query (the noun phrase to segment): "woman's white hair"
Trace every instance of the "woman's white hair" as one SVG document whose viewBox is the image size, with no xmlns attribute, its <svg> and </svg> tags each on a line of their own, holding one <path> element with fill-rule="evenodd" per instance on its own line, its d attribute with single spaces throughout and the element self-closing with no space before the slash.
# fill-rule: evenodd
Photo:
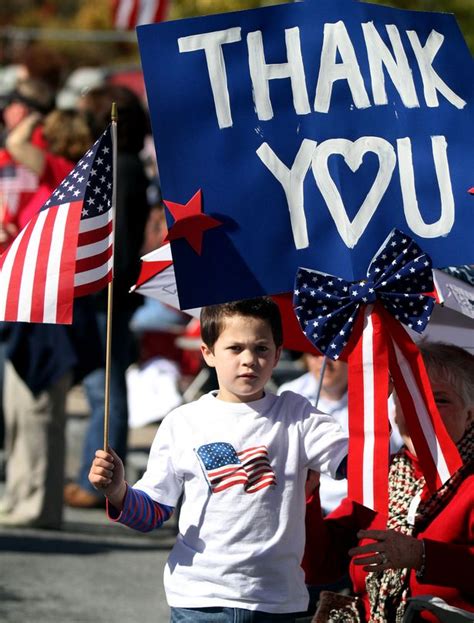
<svg viewBox="0 0 474 623">
<path fill-rule="evenodd" d="M 430 342 L 420 342 L 418 346 L 421 353 L 431 381 L 436 381 L 450 384 L 463 401 L 464 406 L 474 405 L 474 356 L 464 349 L 454 345 L 440 342 Z"/>
</svg>

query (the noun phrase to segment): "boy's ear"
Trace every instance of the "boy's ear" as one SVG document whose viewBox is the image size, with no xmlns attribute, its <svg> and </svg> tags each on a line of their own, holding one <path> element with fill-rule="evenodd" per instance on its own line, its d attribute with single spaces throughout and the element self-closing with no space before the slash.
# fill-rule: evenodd
<svg viewBox="0 0 474 623">
<path fill-rule="evenodd" d="M 275 367 L 278 363 L 283 349 L 283 346 L 281 346 L 277 348 L 275 356 L 275 361 L 274 365 Z"/>
<path fill-rule="evenodd" d="M 214 354 L 212 350 L 204 343 L 201 343 L 200 349 L 203 357 L 206 363 L 209 367 L 215 367 Z"/>
</svg>

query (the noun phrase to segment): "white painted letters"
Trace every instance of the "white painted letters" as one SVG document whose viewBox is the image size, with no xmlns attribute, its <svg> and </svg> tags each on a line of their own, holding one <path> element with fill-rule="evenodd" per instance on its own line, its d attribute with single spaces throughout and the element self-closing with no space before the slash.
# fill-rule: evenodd
<svg viewBox="0 0 474 623">
<path fill-rule="evenodd" d="M 377 105 L 384 105 L 388 104 L 383 67 L 384 65 L 404 105 L 408 108 L 420 107 L 412 74 L 405 51 L 403 47 L 399 32 L 395 25 L 385 25 L 394 52 L 395 60 L 374 26 L 373 22 L 369 22 L 362 25 L 368 56 L 374 102 Z"/>
<path fill-rule="evenodd" d="M 282 162 L 267 143 L 263 143 L 256 152 L 260 159 L 282 185 L 287 200 L 295 247 L 301 249 L 308 247 L 309 243 L 304 206 L 303 185 L 305 177 L 310 166 L 317 143 L 308 139 L 304 139 L 290 169 Z"/>
<path fill-rule="evenodd" d="M 401 187 L 405 216 L 409 227 L 415 234 L 425 238 L 432 238 L 447 235 L 453 227 L 455 218 L 455 205 L 450 176 L 447 154 L 447 143 L 444 136 L 433 136 L 431 140 L 434 163 L 440 191 L 441 205 L 441 215 L 436 222 L 429 224 L 424 222 L 420 212 L 416 193 L 411 143 L 409 138 L 397 139 L 397 145 Z"/>
<path fill-rule="evenodd" d="M 323 48 L 321 55 L 321 60 L 315 98 L 314 111 L 326 113 L 329 111 L 334 82 L 346 79 L 352 95 L 353 102 L 357 108 L 362 109 L 370 107 L 370 102 L 365 87 L 363 79 L 354 49 L 344 23 L 340 21 L 336 23 L 325 23 L 324 28 Z M 336 63 L 338 50 L 343 63 Z"/>
<path fill-rule="evenodd" d="M 449 88 L 450 87 L 441 79 L 432 66 L 435 57 L 444 41 L 444 36 L 436 31 L 432 30 L 423 48 L 415 31 L 406 31 L 418 63 L 423 83 L 425 100 L 428 107 L 439 107 L 437 92 L 438 90 L 455 108 L 462 109 L 467 103 Z"/>
<path fill-rule="evenodd" d="M 269 81 L 277 79 L 290 79 L 293 107 L 296 115 L 306 115 L 312 112 L 308 97 L 304 61 L 302 54 L 299 27 L 293 27 L 284 30 L 286 49 L 287 63 L 266 63 L 263 36 L 260 30 L 249 32 L 247 36 L 248 65 L 252 86 L 256 114 L 259 120 L 266 121 L 275 118 L 270 94 Z M 347 108 L 366 109 L 373 105 L 370 100 L 353 43 L 343 21 L 324 24 L 322 48 L 319 67 L 310 67 L 309 71 L 318 73 L 313 110 L 318 113 L 330 113 L 335 81 L 346 80 L 348 88 Z M 403 104 L 408 109 L 421 107 L 412 72 L 399 30 L 393 23 L 385 26 L 392 49 L 387 46 L 372 22 L 361 23 L 367 54 L 374 104 L 378 106 L 389 105 L 385 85 L 385 69 L 398 93 Z M 218 125 L 220 129 L 231 127 L 233 122 L 223 49 L 224 45 L 241 41 L 241 27 L 235 27 L 225 30 L 215 31 L 177 38 L 180 53 L 204 50 Z M 422 80 L 425 103 L 430 108 L 439 107 L 438 92 L 442 94 L 449 103 L 458 109 L 465 107 L 467 103 L 449 87 L 433 68 L 433 63 L 444 41 L 444 36 L 433 29 L 423 47 L 416 31 L 408 30 L 406 34 L 414 52 Z"/>
<path fill-rule="evenodd" d="M 354 248 L 366 229 L 386 192 L 392 178 L 398 159 L 402 198 L 405 217 L 409 227 L 414 234 L 424 238 L 432 238 L 447 235 L 452 229 L 455 219 L 455 205 L 450 176 L 446 138 L 442 136 L 435 136 L 431 138 L 434 166 L 440 191 L 441 203 L 441 215 L 435 223 L 426 223 L 422 218 L 417 200 L 411 141 L 407 138 L 397 139 L 397 153 L 391 143 L 382 138 L 370 136 L 353 141 L 342 139 L 329 139 L 320 143 L 304 138 L 290 170 L 266 142 L 257 149 L 257 155 L 282 186 L 286 196 L 295 248 L 299 250 L 309 246 L 303 187 L 308 168 L 312 166 L 314 179 L 342 240 L 348 248 Z M 379 160 L 379 167 L 371 188 L 352 221 L 348 217 L 343 199 L 330 173 L 328 164 L 330 156 L 337 155 L 343 156 L 346 165 L 355 173 L 363 163 L 364 154 L 373 152 Z"/>
<path fill-rule="evenodd" d="M 336 226 L 338 232 L 347 247 L 353 248 L 361 237 L 377 208 L 390 182 L 396 163 L 396 158 L 393 146 L 386 140 L 376 137 L 362 137 L 354 142 L 344 139 L 331 139 L 323 142 L 317 147 L 312 164 L 313 175 Z M 371 151 L 377 155 L 379 162 L 379 169 L 371 188 L 353 220 L 349 220 L 339 191 L 330 174 L 328 167 L 328 158 L 334 154 L 340 154 L 353 172 L 357 171 L 362 163 L 364 154 Z"/>
<path fill-rule="evenodd" d="M 288 62 L 279 64 L 266 64 L 263 46 L 262 35 L 260 31 L 250 32 L 247 37 L 250 76 L 252 81 L 256 111 L 259 120 L 268 120 L 273 118 L 273 110 L 269 92 L 269 81 L 275 79 L 290 78 L 291 82 L 294 109 L 297 114 L 302 115 L 310 113 L 311 111 L 307 93 L 299 33 L 299 28 L 285 29 L 285 37 Z"/>
<path fill-rule="evenodd" d="M 227 82 L 227 78 L 225 64 L 222 49 L 222 45 L 237 42 L 241 40 L 241 28 L 237 27 L 221 31 L 217 31 L 178 38 L 178 45 L 180 53 L 201 50 L 205 51 L 206 60 L 218 123 L 221 129 L 233 126 L 232 117 Z"/>
</svg>

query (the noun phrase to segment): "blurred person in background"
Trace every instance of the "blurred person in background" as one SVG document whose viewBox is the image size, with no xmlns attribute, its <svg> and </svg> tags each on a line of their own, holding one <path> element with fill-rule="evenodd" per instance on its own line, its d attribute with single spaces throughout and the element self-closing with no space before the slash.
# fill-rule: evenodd
<svg viewBox="0 0 474 623">
<path fill-rule="evenodd" d="M 35 41 L 29 43 L 19 55 L 18 60 L 22 77 L 39 80 L 45 84 L 50 90 L 56 93 L 62 86 L 67 68 L 66 59 L 60 51 L 56 50 L 42 42 Z"/>
<path fill-rule="evenodd" d="M 129 325 L 133 313 L 142 301 L 139 295 L 129 293 L 129 289 L 136 281 L 140 268 L 140 258 L 149 211 L 147 192 L 149 184 L 140 155 L 146 136 L 151 132 L 148 116 L 138 96 L 126 87 L 108 84 L 90 89 L 79 99 L 78 108 L 87 119 L 94 138 L 98 138 L 110 122 L 112 102 L 116 102 L 118 111 L 117 134 L 117 181 L 115 235 L 112 336 L 110 395 L 109 444 L 125 462 L 126 461 L 128 425 L 126 370 L 135 358 L 133 337 Z M 87 376 L 83 383 L 90 410 L 90 417 L 84 441 L 81 465 L 76 482 L 68 483 L 64 490 L 64 503 L 74 507 L 91 508 L 103 505 L 103 497 L 93 488 L 88 479 L 89 467 L 94 457 L 96 448 L 103 446 L 105 383 L 105 369 L 101 368 Z M 104 353 L 106 345 L 107 309 L 107 289 L 94 296 L 96 317 Z"/>
<path fill-rule="evenodd" d="M 5 493 L 1 503 L 0 524 L 21 527 L 36 527 L 58 529 L 62 522 L 65 446 L 65 408 L 67 393 L 72 384 L 80 381 L 84 375 L 102 364 L 95 321 L 88 297 L 75 300 L 73 322 L 72 326 L 16 322 L 8 324 L 4 386 L 6 477 Z M 44 117 L 37 111 L 30 112 L 9 133 L 5 147 L 14 160 L 28 168 L 38 176 L 38 189 L 21 211 L 20 229 L 38 212 L 55 189 L 92 144 L 92 137 L 88 125 L 77 111 L 64 111 L 54 110 Z M 37 127 L 41 127 L 46 148 L 41 148 L 32 140 Z"/>
<path fill-rule="evenodd" d="M 46 114 L 52 110 L 54 105 L 55 93 L 43 82 L 37 79 L 26 78 L 19 81 L 6 100 L 2 111 L 3 127 L 0 150 L 0 253 L 3 253 L 27 221 L 24 217 L 24 209 L 30 202 L 37 191 L 39 182 L 37 174 L 14 159 L 4 146 L 5 141 L 9 133 L 24 119 L 33 112 Z M 4 443 L 3 386 L 3 379 L 5 356 L 5 347 L 8 328 L 5 323 L 0 322 L 0 448 Z M 30 140 L 40 149 L 45 149 L 46 145 L 43 135 L 41 125 L 36 125 Z"/>
<path fill-rule="evenodd" d="M 295 379 L 281 385 L 276 393 L 280 394 L 285 391 L 292 391 L 303 396 L 315 405 L 319 387 L 319 398 L 316 407 L 323 412 L 329 414 L 336 419 L 346 433 L 348 429 L 348 398 L 347 394 L 348 378 L 347 363 L 341 360 L 333 361 L 327 357 L 324 372 L 321 380 L 321 373 L 324 357 L 319 355 L 304 353 L 303 359 L 307 372 Z M 325 515 L 334 509 L 347 494 L 347 479 L 337 481 L 325 475 L 320 478 L 320 487 L 321 505 Z"/>
<path fill-rule="evenodd" d="M 33 198 L 38 188 L 38 173 L 14 158 L 11 153 L 4 145 L 10 134 L 26 118 L 33 113 L 39 115 L 32 122 L 32 131 L 28 139 L 37 149 L 45 150 L 47 145 L 43 135 L 43 129 L 39 119 L 53 110 L 55 96 L 54 92 L 43 81 L 27 78 L 19 81 L 15 89 L 9 96 L 2 113 L 4 124 L 4 130 L 3 145 L 0 149 L 0 243 L 2 252 L 6 248 L 29 219 L 31 215 L 24 216 L 24 209 Z"/>
</svg>

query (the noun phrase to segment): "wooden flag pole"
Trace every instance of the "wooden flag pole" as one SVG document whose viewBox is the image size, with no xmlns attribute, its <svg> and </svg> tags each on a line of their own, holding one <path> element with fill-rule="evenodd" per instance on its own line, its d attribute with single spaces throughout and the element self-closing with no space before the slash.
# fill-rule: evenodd
<svg viewBox="0 0 474 623">
<path fill-rule="evenodd" d="M 103 447 L 107 452 L 109 445 L 109 431 L 110 409 L 110 382 L 112 358 L 111 356 L 112 336 L 112 319 L 113 297 L 113 279 L 114 275 L 112 262 L 112 278 L 108 284 L 107 315 L 106 343 L 105 380 L 104 419 L 104 434 Z M 115 255 L 115 222 L 116 200 L 116 187 L 117 179 L 116 175 L 117 161 L 117 123 L 118 119 L 117 106 L 113 101 L 111 113 L 112 148 L 113 152 L 112 159 L 113 166 L 112 213 L 113 254 Z"/>
<path fill-rule="evenodd" d="M 315 406 L 317 409 L 318 405 L 321 391 L 325 372 L 327 363 L 327 357 L 325 354 L 323 357 L 323 361 L 321 367 L 320 374 L 317 387 L 315 399 Z"/>
</svg>

